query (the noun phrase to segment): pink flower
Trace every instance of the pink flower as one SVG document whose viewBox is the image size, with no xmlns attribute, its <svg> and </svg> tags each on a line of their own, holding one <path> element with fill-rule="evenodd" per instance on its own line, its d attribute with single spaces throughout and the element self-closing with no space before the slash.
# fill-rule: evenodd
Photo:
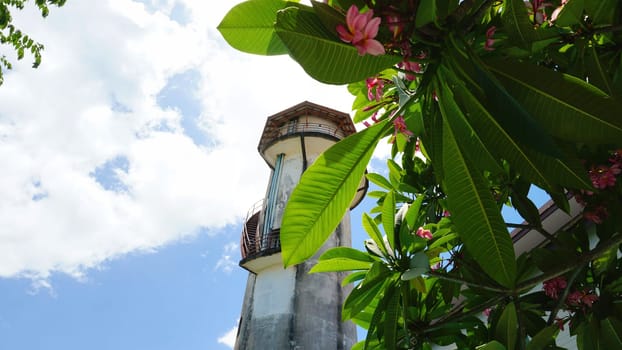
<svg viewBox="0 0 622 350">
<path fill-rule="evenodd" d="M 582 304 L 588 307 L 592 307 L 593 303 L 597 301 L 600 298 L 596 294 L 590 293 L 586 290 L 581 291 L 575 291 L 569 294 L 566 300 L 567 304 L 571 306 L 582 306 Z"/>
<path fill-rule="evenodd" d="M 395 129 L 394 134 L 390 142 L 394 141 L 396 136 L 400 133 L 409 137 L 413 136 L 414 134 L 409 130 L 408 129 L 404 119 L 403 116 L 397 116 L 393 121 L 394 127 Z"/>
<path fill-rule="evenodd" d="M 616 180 L 616 176 L 620 174 L 622 170 L 618 164 L 615 164 L 610 167 L 605 166 L 607 165 L 592 166 L 589 171 L 589 175 L 592 182 L 593 186 L 599 189 L 603 189 L 615 186 Z"/>
<path fill-rule="evenodd" d="M 422 71 L 421 63 L 412 61 L 405 60 L 399 63 L 398 62 L 398 67 L 403 69 L 407 71 L 410 71 L 416 73 L 421 73 Z M 406 79 L 411 81 L 415 80 L 416 76 L 413 74 L 406 74 Z"/>
<path fill-rule="evenodd" d="M 492 38 L 496 30 L 496 26 L 492 26 L 486 30 L 486 40 L 484 46 L 484 50 L 491 51 L 496 50 L 492 47 L 493 45 L 495 40 Z"/>
<path fill-rule="evenodd" d="M 419 227 L 417 231 L 416 230 L 416 235 L 422 238 L 427 239 L 429 240 L 433 238 L 431 231 L 423 228 L 424 227 Z"/>
<path fill-rule="evenodd" d="M 533 20 L 535 24 L 543 24 L 546 19 L 545 7 L 553 6 L 549 3 L 547 3 L 542 0 L 534 0 L 530 1 L 524 1 L 527 8 L 529 16 L 533 16 Z"/>
<path fill-rule="evenodd" d="M 609 214 L 606 207 L 599 205 L 588 211 L 584 211 L 583 216 L 586 220 L 590 221 L 596 224 L 600 224 L 604 221 L 603 220 L 607 218 Z"/>
<path fill-rule="evenodd" d="M 492 308 L 487 308 L 482 311 L 482 312 L 486 317 L 490 317 L 491 311 L 492 313 Z"/>
<path fill-rule="evenodd" d="M 392 33 L 393 35 L 393 39 L 396 39 L 402 32 L 404 28 L 404 25 L 400 17 L 395 15 L 388 15 L 390 16 L 386 16 L 386 21 L 389 29 Z"/>
<path fill-rule="evenodd" d="M 346 17 L 346 22 L 347 28 L 340 23 L 336 28 L 341 40 L 345 42 L 350 43 L 356 47 L 360 56 L 367 53 L 371 55 L 378 55 L 385 54 L 384 46 L 379 41 L 375 40 L 381 21 L 379 17 L 373 17 L 373 9 L 361 14 L 356 5 L 352 5 L 347 12 Z"/>
<path fill-rule="evenodd" d="M 563 291 L 567 287 L 567 283 L 564 277 L 560 276 L 543 282 L 543 288 L 546 295 L 553 299 L 559 299 L 559 292 Z"/>
<path fill-rule="evenodd" d="M 370 101 L 373 100 L 379 101 L 382 99 L 383 93 L 384 84 L 384 80 L 377 77 L 372 77 L 374 78 L 367 78 L 366 80 L 368 92 L 368 98 Z"/>
</svg>

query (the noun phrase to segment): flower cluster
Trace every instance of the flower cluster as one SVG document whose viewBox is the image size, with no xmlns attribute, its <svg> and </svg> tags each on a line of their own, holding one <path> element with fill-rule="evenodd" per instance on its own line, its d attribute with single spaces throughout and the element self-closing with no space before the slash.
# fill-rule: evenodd
<svg viewBox="0 0 622 350">
<path fill-rule="evenodd" d="M 566 307 L 571 310 L 581 309 L 585 311 L 585 307 L 591 308 L 593 305 L 599 298 L 595 293 L 591 292 L 587 289 L 583 289 L 581 290 L 576 290 L 568 294 L 565 300 Z M 543 282 L 543 289 L 545 294 L 552 299 L 557 300 L 563 292 L 568 286 L 566 279 L 562 276 L 560 276 Z"/>
</svg>

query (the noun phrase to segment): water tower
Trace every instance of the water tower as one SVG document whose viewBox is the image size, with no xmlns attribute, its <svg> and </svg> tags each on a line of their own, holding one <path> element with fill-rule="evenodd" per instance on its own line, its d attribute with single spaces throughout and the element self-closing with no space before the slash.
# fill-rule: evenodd
<svg viewBox="0 0 622 350">
<path fill-rule="evenodd" d="M 280 231 L 282 215 L 289 197 L 304 171 L 325 149 L 356 131 L 348 114 L 308 102 L 304 102 L 267 118 L 259 144 L 258 151 L 271 169 L 271 176 L 264 200 L 256 204 L 247 216 L 242 233 L 240 266 L 249 271 L 235 348 L 241 350 L 281 350 L 285 349 L 314 350 L 333 350 L 350 349 L 356 341 L 356 329 L 354 323 L 341 321 L 342 304 L 347 293 L 341 286 L 344 273 L 330 273 L 308 274 L 320 253 L 305 263 L 284 269 L 280 251 Z M 322 250 L 333 247 L 351 245 L 350 219 L 348 212 L 325 244 Z M 367 188 L 367 182 L 363 179 L 350 208 L 361 202 Z"/>
</svg>

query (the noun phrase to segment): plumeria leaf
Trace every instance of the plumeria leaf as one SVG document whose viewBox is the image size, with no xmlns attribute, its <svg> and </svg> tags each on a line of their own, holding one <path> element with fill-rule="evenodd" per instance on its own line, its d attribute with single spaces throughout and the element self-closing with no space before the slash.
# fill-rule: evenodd
<svg viewBox="0 0 622 350">
<path fill-rule="evenodd" d="M 405 281 L 414 279 L 430 271 L 430 264 L 429 259 L 424 252 L 419 252 L 414 254 L 410 261 L 410 268 L 401 275 L 401 279 Z"/>
<path fill-rule="evenodd" d="M 497 341 L 492 341 L 490 342 L 480 346 L 476 347 L 477 350 L 507 350 L 505 346 Z"/>
<path fill-rule="evenodd" d="M 301 7 L 290 7 L 278 12 L 277 21 L 275 26 L 277 33 L 288 49 L 291 57 L 298 62 L 309 75 L 318 81 L 331 84 L 343 84 L 360 81 L 398 63 L 402 57 L 386 55 L 373 56 L 369 55 L 360 56 L 354 46 L 343 42 L 331 32 L 326 29 L 316 14 L 310 9 L 305 9 Z"/>
<path fill-rule="evenodd" d="M 603 344 L 603 348 L 608 349 L 622 349 L 622 321 L 613 317 L 609 317 L 605 319 L 600 321 L 600 331 L 601 337 Z"/>
<path fill-rule="evenodd" d="M 527 346 L 526 350 L 542 350 L 552 343 L 560 330 L 557 325 L 553 325 L 543 329 L 534 336 L 531 340 Z"/>
<path fill-rule="evenodd" d="M 376 260 L 370 256 L 370 255 L 355 249 L 348 247 L 337 247 L 329 250 L 320 256 L 318 262 L 310 271 L 310 273 L 325 272 L 347 271 L 356 270 L 368 270 Z"/>
<path fill-rule="evenodd" d="M 562 161 L 537 152 L 528 148 L 519 142 L 502 127 L 492 114 L 467 88 L 459 88 L 453 90 L 456 97 L 463 106 L 470 122 L 474 129 L 490 151 L 500 158 L 505 159 L 516 168 L 520 170 L 523 176 L 547 191 L 554 191 L 556 184 L 562 184 L 569 187 L 580 188 L 589 188 L 590 184 L 586 174 L 576 162 L 569 165 Z"/>
<path fill-rule="evenodd" d="M 289 266 L 302 262 L 313 255 L 337 226 L 348 209 L 354 197 L 369 161 L 378 141 L 384 133 L 386 122 L 381 122 L 373 126 L 350 136 L 342 140 L 325 151 L 304 173 L 299 183 L 294 190 L 285 209 L 281 229 L 281 239 L 283 259 L 285 266 Z"/>
<path fill-rule="evenodd" d="M 367 213 L 363 213 L 362 220 L 362 225 L 365 230 L 371 238 L 371 241 L 367 240 L 365 243 L 366 248 L 371 252 L 381 257 L 386 257 L 390 256 L 389 250 L 388 250 L 386 245 L 382 234 L 374 219 L 370 217 Z"/>
<path fill-rule="evenodd" d="M 572 24 L 580 23 L 582 20 L 584 5 L 584 0 L 573 0 L 569 1 L 565 4 L 554 22 L 556 26 L 564 27 L 574 25 Z"/>
<path fill-rule="evenodd" d="M 509 287 L 513 285 L 516 275 L 516 266 L 513 245 L 497 206 L 481 172 L 473 167 L 459 146 L 452 129 L 446 121 L 442 128 L 443 150 L 442 163 L 445 175 L 444 188 L 447 195 L 447 202 L 458 233 L 464 242 L 467 249 L 485 272 L 492 278 L 500 284 Z"/>
<path fill-rule="evenodd" d="M 378 261 L 379 262 L 374 263 L 363 281 L 356 286 L 348 296 L 344 303 L 342 317 L 344 321 L 355 316 L 368 306 L 371 302 L 381 291 L 384 284 L 386 283 L 393 272 L 386 267 L 383 263 Z"/>
<path fill-rule="evenodd" d="M 607 23 L 611 23 L 616 15 L 616 6 L 619 0 L 585 0 L 585 9 L 587 14 L 592 22 L 592 24 L 597 25 Z"/>
<path fill-rule="evenodd" d="M 383 188 L 387 190 L 391 190 L 394 189 L 393 185 L 385 178 L 382 175 L 374 173 L 370 173 L 366 174 L 367 179 L 376 185 Z"/>
<path fill-rule="evenodd" d="M 274 55 L 287 54 L 287 49 L 281 40 L 276 34 L 274 25 L 278 11 L 295 4 L 295 1 L 270 0 L 250 0 L 241 3 L 235 6 L 230 10 L 217 27 L 229 45 L 241 51 L 254 54 L 269 55 Z"/>
<path fill-rule="evenodd" d="M 390 248 L 397 249 L 395 239 L 395 234 L 394 230 L 395 222 L 396 206 L 395 191 L 389 191 L 386 196 L 383 202 L 382 209 L 382 224 L 387 237 Z"/>
<path fill-rule="evenodd" d="M 610 143 L 621 145 L 622 141 L 622 105 L 594 86 L 582 80 L 572 76 L 531 64 L 516 62 L 510 64 L 506 61 L 490 60 L 486 62 L 491 71 L 498 77 L 512 96 L 549 132 L 556 137 L 577 142 L 597 143 L 601 144 Z"/>
<path fill-rule="evenodd" d="M 503 173 L 502 169 L 497 158 L 492 155 L 477 133 L 470 124 L 454 99 L 453 93 L 450 91 L 456 87 L 446 83 L 439 85 L 442 91 L 442 97 L 439 101 L 439 105 L 442 113 L 447 118 L 447 122 L 451 124 L 462 147 L 467 150 L 465 153 L 475 155 L 472 159 L 479 167 L 482 170 L 486 170 L 490 171 L 494 174 Z M 449 71 L 442 75 L 451 74 Z M 439 70 L 446 70 L 442 66 Z M 448 79 L 443 79 L 443 81 L 448 81 Z"/>
<path fill-rule="evenodd" d="M 513 302 L 509 302 L 505 307 L 497 324 L 495 331 L 495 338 L 505 344 L 506 344 L 508 350 L 515 350 L 516 342 L 518 334 L 518 320 L 515 306 Z"/>
<path fill-rule="evenodd" d="M 506 0 L 504 3 L 504 9 L 502 15 L 503 28 L 513 43 L 519 47 L 527 51 L 531 50 L 534 43 L 540 41 L 545 41 L 559 35 L 557 31 L 551 28 L 543 27 L 535 28 L 529 17 L 524 0 Z"/>
</svg>

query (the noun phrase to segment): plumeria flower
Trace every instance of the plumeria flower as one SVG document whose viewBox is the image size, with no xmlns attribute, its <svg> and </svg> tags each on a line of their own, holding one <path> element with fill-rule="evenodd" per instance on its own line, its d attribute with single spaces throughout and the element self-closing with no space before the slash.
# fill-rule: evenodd
<svg viewBox="0 0 622 350">
<path fill-rule="evenodd" d="M 395 130 L 394 137 L 399 133 L 400 133 L 409 137 L 415 135 L 409 130 L 408 130 L 407 126 L 403 117 L 404 116 L 397 116 L 393 121 L 394 126 Z"/>
<path fill-rule="evenodd" d="M 388 15 L 390 16 L 386 16 L 386 21 L 389 29 L 392 33 L 393 35 L 393 39 L 397 39 L 399 37 L 402 32 L 404 28 L 404 23 L 403 25 L 402 20 L 399 16 L 393 15 Z"/>
<path fill-rule="evenodd" d="M 413 61 L 405 60 L 399 63 L 398 62 L 398 67 L 404 69 L 404 70 L 416 73 L 421 73 L 422 71 L 421 63 Z M 414 74 L 410 74 L 406 73 L 405 78 L 410 81 L 411 81 L 415 80 L 416 76 Z"/>
<path fill-rule="evenodd" d="M 542 0 L 534 0 L 530 1 L 524 1 L 528 11 L 528 15 L 533 16 L 534 23 L 539 25 L 543 23 L 546 19 L 546 15 L 545 10 L 546 7 L 552 6 L 551 4 Z"/>
<path fill-rule="evenodd" d="M 373 77 L 371 78 L 367 78 L 366 81 L 368 92 L 368 98 L 370 101 L 375 100 L 375 101 L 379 101 L 382 99 L 383 93 L 384 84 L 384 80 L 378 77 Z"/>
<path fill-rule="evenodd" d="M 546 295 L 553 299 L 559 299 L 559 293 L 563 291 L 567 287 L 567 283 L 564 277 L 560 276 L 543 282 L 543 288 Z"/>
<path fill-rule="evenodd" d="M 602 224 L 603 221 L 607 218 L 609 214 L 606 207 L 600 205 L 593 208 L 594 209 L 588 211 L 584 211 L 583 216 L 586 220 L 590 221 L 596 224 Z"/>
<path fill-rule="evenodd" d="M 581 306 L 581 304 L 586 305 L 584 306 L 592 307 L 593 303 L 599 299 L 597 295 L 592 293 L 588 293 L 586 289 L 582 291 L 575 291 L 567 296 L 567 303 L 572 306 Z"/>
<path fill-rule="evenodd" d="M 486 30 L 486 40 L 484 44 L 484 50 L 489 51 L 491 51 L 495 50 L 493 46 L 495 40 L 492 38 L 496 30 L 496 26 L 492 26 Z"/>
<path fill-rule="evenodd" d="M 341 24 L 337 25 L 336 29 L 342 41 L 352 44 L 357 48 L 359 55 L 369 54 L 372 55 L 380 55 L 385 54 L 384 46 L 378 41 L 374 39 L 377 35 L 381 19 L 378 17 L 373 17 L 373 10 L 361 13 L 356 5 L 352 5 L 347 12 L 346 17 L 346 22 L 347 28 Z"/>
<path fill-rule="evenodd" d="M 422 227 L 419 227 L 416 232 L 416 235 L 422 238 L 429 240 L 433 238 L 431 231 Z"/>
<path fill-rule="evenodd" d="M 616 176 L 620 174 L 622 171 L 620 168 L 619 164 L 614 164 L 610 167 L 606 166 L 607 165 L 592 166 L 589 171 L 589 175 L 593 185 L 597 188 L 602 189 L 615 186 L 616 180 Z"/>
<path fill-rule="evenodd" d="M 553 22 L 557 20 L 557 18 L 566 4 L 568 0 L 562 0 L 561 2 L 561 6 L 555 9 L 551 15 L 551 22 Z"/>
</svg>

